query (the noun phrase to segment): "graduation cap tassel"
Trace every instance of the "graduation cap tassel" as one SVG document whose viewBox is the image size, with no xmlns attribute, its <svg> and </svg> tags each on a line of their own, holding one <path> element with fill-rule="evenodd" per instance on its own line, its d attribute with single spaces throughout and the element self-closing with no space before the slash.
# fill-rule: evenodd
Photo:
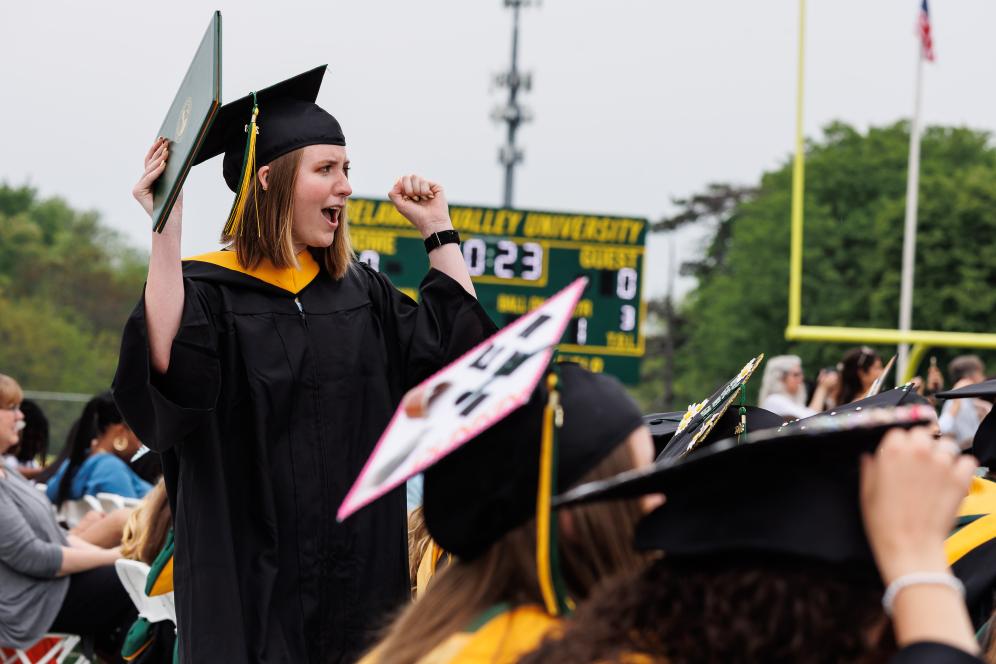
<svg viewBox="0 0 996 664">
<path fill-rule="evenodd" d="M 747 434 L 747 411 L 745 405 L 745 388 L 741 385 L 740 392 L 740 398 L 739 413 L 740 421 L 737 430 L 737 436 L 738 434 L 737 442 L 739 443 L 743 436 Z"/>
<path fill-rule="evenodd" d="M 563 414 L 557 389 L 558 377 L 554 371 L 547 376 L 549 396 L 544 412 L 543 419 L 536 515 L 537 526 L 536 561 L 541 592 L 547 612 L 554 617 L 567 613 L 573 608 L 567 596 L 560 570 L 556 528 L 552 523 L 551 499 L 555 489 L 555 480 L 557 472 L 557 431 L 563 423 Z"/>
<path fill-rule="evenodd" d="M 256 94 L 252 92 L 253 100 L 253 108 L 250 123 L 246 126 L 247 140 L 237 194 L 224 228 L 223 235 L 229 237 L 237 233 L 245 208 L 251 183 L 255 186 L 256 181 L 255 174 L 255 154 L 258 130 L 257 123 L 257 118 L 259 111 L 256 99 Z M 257 212 L 257 227 L 259 222 Z"/>
</svg>

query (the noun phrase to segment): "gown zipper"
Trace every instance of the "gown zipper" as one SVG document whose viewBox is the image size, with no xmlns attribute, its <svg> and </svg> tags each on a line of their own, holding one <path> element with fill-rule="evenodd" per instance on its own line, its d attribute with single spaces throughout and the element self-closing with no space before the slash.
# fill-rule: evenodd
<svg viewBox="0 0 996 664">
<path fill-rule="evenodd" d="M 329 500 L 330 490 L 328 484 L 328 474 L 323 437 L 324 424 L 321 415 L 320 380 L 317 359 L 311 342 L 309 326 L 307 316 L 299 297 L 295 297 L 294 302 L 299 312 L 300 319 L 305 331 L 305 340 L 311 359 L 314 383 L 314 398 L 313 403 L 318 424 L 317 434 L 319 463 L 322 475 L 321 482 L 323 497 L 321 501 L 321 520 L 319 536 L 319 563 L 320 569 L 319 590 L 319 613 L 322 620 L 327 619 L 328 607 L 326 586 L 328 575 L 328 541 L 327 536 L 329 525 L 327 506 Z M 327 647 L 327 638 L 320 637 L 319 649 L 323 654 Z"/>
</svg>

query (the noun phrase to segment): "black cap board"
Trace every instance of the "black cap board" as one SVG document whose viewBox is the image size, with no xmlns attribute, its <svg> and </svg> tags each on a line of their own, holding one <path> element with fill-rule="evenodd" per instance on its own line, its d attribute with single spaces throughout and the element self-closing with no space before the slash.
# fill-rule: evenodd
<svg viewBox="0 0 996 664">
<path fill-rule="evenodd" d="M 642 520 L 637 530 L 636 545 L 640 550 L 663 549 L 668 556 L 733 555 L 744 553 L 778 554 L 816 559 L 827 562 L 869 564 L 873 562 L 863 529 L 859 504 L 859 454 L 873 451 L 886 431 L 893 427 L 909 428 L 931 422 L 934 411 L 924 405 L 893 409 L 871 409 L 847 416 L 814 418 L 805 431 L 788 432 L 769 429 L 750 434 L 739 443 L 733 438 L 694 452 L 680 460 L 622 474 L 609 480 L 589 483 L 563 494 L 554 501 L 559 506 L 657 493 L 665 494 L 666 502 Z"/>
<path fill-rule="evenodd" d="M 338 121 L 315 103 L 328 65 L 323 65 L 292 77 L 222 106 L 193 163 L 197 164 L 224 153 L 223 176 L 230 189 L 237 191 L 245 156 L 247 127 L 252 117 L 254 106 L 259 108 L 256 123 L 258 127 L 255 149 L 255 164 L 262 166 L 291 151 L 311 145 L 345 145 L 345 139 Z"/>
<path fill-rule="evenodd" d="M 433 539 L 445 550 L 466 560 L 476 558 L 506 533 L 530 520 L 536 513 L 542 420 L 549 392 L 542 380 L 527 403 L 425 471 L 423 508 L 426 526 Z M 639 410 L 620 383 L 611 376 L 592 373 L 573 364 L 559 364 L 559 388 L 563 422 L 559 432 L 556 485 L 562 488 L 570 487 L 580 480 L 643 423 Z"/>
<path fill-rule="evenodd" d="M 917 393 L 912 383 L 904 385 L 837 407 L 823 413 L 791 421 L 780 428 L 789 433 L 796 431 L 803 430 L 813 419 L 827 416 L 834 417 L 860 413 L 873 408 L 890 408 L 909 405 L 929 405 L 929 401 Z"/>
<path fill-rule="evenodd" d="M 764 358 L 763 353 L 747 363 L 735 377 L 720 387 L 711 396 L 699 403 L 690 405 L 678 426 L 672 438 L 660 453 L 659 460 L 667 459 L 672 460 L 680 458 L 700 446 L 739 395 L 742 400 L 744 386 Z"/>
<path fill-rule="evenodd" d="M 650 430 L 654 443 L 656 455 L 661 455 L 674 435 L 683 415 L 682 411 L 644 415 L 644 421 Z M 699 444 L 700 448 L 725 439 L 737 436 L 742 423 L 738 408 L 727 408 L 720 417 L 713 428 Z M 770 411 L 754 406 L 745 406 L 746 433 L 772 428 L 776 428 L 784 424 L 784 418 Z"/>
</svg>

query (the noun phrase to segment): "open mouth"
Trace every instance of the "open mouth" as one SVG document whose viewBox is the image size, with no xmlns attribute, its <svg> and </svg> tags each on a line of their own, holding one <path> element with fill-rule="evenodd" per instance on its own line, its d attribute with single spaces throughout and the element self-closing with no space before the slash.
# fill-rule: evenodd
<svg viewBox="0 0 996 664">
<path fill-rule="evenodd" d="M 340 212 L 340 208 L 336 206 L 331 206 L 322 209 L 322 214 L 331 225 L 338 225 Z"/>
</svg>

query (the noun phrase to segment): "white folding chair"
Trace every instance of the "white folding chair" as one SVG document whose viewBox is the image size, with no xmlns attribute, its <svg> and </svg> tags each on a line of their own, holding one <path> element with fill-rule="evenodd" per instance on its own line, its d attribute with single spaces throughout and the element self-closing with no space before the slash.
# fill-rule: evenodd
<svg viewBox="0 0 996 664">
<path fill-rule="evenodd" d="M 145 594 L 146 583 L 150 567 L 143 562 L 123 559 L 115 561 L 115 567 L 122 584 L 132 600 L 140 616 L 152 623 L 170 620 L 175 626 L 176 620 L 173 593 L 169 593 L 165 595 L 150 597 Z"/>
<path fill-rule="evenodd" d="M 81 637 L 77 635 L 51 633 L 46 635 L 30 648 L 22 649 L 0 648 L 0 664 L 62 664 L 81 641 Z M 75 660 L 75 664 L 90 664 L 90 660 L 78 652 Z"/>
<path fill-rule="evenodd" d="M 89 495 L 85 495 L 80 500 L 64 501 L 58 512 L 58 516 L 59 520 L 65 522 L 69 528 L 75 527 L 84 516 L 89 512 L 94 510 L 103 512 L 104 511 L 100 502 L 95 496 Z"/>
<path fill-rule="evenodd" d="M 103 511 L 108 513 L 118 509 L 123 509 L 125 506 L 124 499 L 125 498 L 119 495 L 105 492 L 96 493 L 96 497 L 100 504 Z"/>
</svg>

